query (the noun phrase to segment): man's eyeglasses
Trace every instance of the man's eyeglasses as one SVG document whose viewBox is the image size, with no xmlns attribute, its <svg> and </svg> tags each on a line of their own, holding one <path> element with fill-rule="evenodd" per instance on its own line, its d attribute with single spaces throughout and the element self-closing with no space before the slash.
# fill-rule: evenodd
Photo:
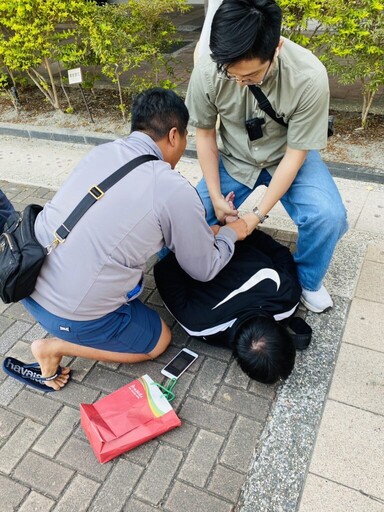
<svg viewBox="0 0 384 512">
<path fill-rule="evenodd" d="M 249 85 L 253 84 L 254 85 L 261 86 L 264 82 L 272 64 L 273 58 L 269 63 L 269 64 L 261 80 L 257 81 L 258 76 L 260 75 L 260 71 L 253 72 L 246 76 L 248 77 L 242 79 L 232 75 L 228 74 L 227 70 L 224 67 L 219 73 L 219 79 L 231 81 L 241 83 L 245 85 Z"/>
</svg>

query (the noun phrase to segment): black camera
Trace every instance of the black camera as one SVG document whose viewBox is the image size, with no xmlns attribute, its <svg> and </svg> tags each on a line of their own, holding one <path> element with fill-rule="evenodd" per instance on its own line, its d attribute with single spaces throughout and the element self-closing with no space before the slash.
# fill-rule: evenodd
<svg viewBox="0 0 384 512">
<path fill-rule="evenodd" d="M 252 118 L 254 119 L 247 120 L 245 123 L 246 129 L 250 140 L 253 141 L 259 139 L 263 137 L 262 126 L 262 125 L 266 123 L 264 118 Z"/>
</svg>

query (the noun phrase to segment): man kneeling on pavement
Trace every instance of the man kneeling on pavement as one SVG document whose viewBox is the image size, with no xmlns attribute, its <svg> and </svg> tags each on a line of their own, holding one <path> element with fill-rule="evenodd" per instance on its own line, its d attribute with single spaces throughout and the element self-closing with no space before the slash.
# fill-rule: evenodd
<svg viewBox="0 0 384 512">
<path fill-rule="evenodd" d="M 70 367 L 59 367 L 64 356 L 85 358 L 100 361 L 131 363 L 156 358 L 167 348 L 171 340 L 171 331 L 156 311 L 150 309 L 137 298 L 143 288 L 143 275 L 147 260 L 166 245 L 174 254 L 182 269 L 199 281 L 211 280 L 233 256 L 235 241 L 245 238 L 247 231 L 246 223 L 242 218 L 228 226 L 210 228 L 206 222 L 204 207 L 194 187 L 174 169 L 186 147 L 188 111 L 183 101 L 172 91 L 156 88 L 141 94 L 134 101 L 131 120 L 132 131 L 129 137 L 95 147 L 78 165 L 51 201 L 46 204 L 35 223 L 36 236 L 42 245 L 50 246 L 53 234 L 89 190 L 136 156 L 149 154 L 157 158 L 137 167 L 106 192 L 86 213 L 76 225 L 66 241 L 49 254 L 45 260 L 33 294 L 22 302 L 28 311 L 52 337 L 33 341 L 31 348 L 37 362 L 30 365 L 4 364 L 5 371 L 26 384 L 47 391 L 59 390 L 69 381 Z"/>
</svg>

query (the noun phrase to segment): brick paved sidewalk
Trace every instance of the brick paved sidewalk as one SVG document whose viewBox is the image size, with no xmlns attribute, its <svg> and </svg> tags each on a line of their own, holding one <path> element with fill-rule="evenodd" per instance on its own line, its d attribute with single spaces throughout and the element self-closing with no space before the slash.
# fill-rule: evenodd
<svg viewBox="0 0 384 512">
<path fill-rule="evenodd" d="M 46 394 L 24 387 L 21 383 L 0 372 L 0 494 L 2 498 L 1 512 L 35 510 L 39 512 L 97 510 L 135 512 L 152 510 L 153 506 L 165 511 L 179 512 L 183 510 L 219 512 L 231 511 L 236 504 L 256 447 L 275 396 L 277 386 L 266 386 L 249 380 L 234 361 L 229 350 L 210 346 L 188 337 L 165 309 L 155 287 L 151 265 L 149 265 L 142 299 L 156 309 L 173 329 L 173 344 L 158 360 L 134 365 L 96 363 L 82 359 L 66 360 L 73 370 L 72 381 L 61 392 Z M 163 378 L 159 370 L 185 345 L 197 352 L 200 357 L 183 376 L 175 388 L 176 398 L 173 404 L 182 421 L 182 426 L 104 465 L 98 463 L 79 424 L 79 403 L 90 403 L 146 373 L 159 383 Z M 20 304 L 6 305 L 0 305 L 0 352 L 2 357 L 10 355 L 27 362 L 32 361 L 29 346 L 33 340 L 46 334 Z M 49 189 L 0 182 L 0 186 L 19 209 L 31 202 L 43 204 L 54 195 Z"/>
</svg>

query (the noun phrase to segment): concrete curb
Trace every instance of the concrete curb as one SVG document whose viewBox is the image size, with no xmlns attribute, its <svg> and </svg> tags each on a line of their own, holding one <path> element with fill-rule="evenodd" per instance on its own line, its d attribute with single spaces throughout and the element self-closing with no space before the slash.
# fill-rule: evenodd
<svg viewBox="0 0 384 512">
<path fill-rule="evenodd" d="M 81 132 L 71 129 L 57 129 L 53 132 L 38 126 L 20 125 L 20 127 L 16 127 L 12 124 L 0 123 L 0 135 L 6 136 L 19 137 L 30 139 L 37 139 L 48 140 L 57 142 L 72 143 L 90 145 L 97 145 L 112 141 L 123 134 L 99 134 L 95 132 Z M 333 176 L 347 179 L 384 184 L 384 171 L 380 169 L 371 167 L 365 167 L 358 165 L 331 162 L 327 161 L 327 164 Z M 191 158 L 197 159 L 196 149 L 194 144 L 189 143 L 185 151 L 185 156 Z"/>
</svg>

